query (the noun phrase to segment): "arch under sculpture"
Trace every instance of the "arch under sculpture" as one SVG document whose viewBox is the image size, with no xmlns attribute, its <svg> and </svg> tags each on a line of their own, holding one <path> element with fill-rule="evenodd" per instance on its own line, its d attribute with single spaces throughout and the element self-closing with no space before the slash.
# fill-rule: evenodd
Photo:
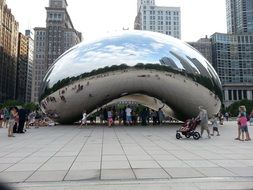
<svg viewBox="0 0 253 190">
<path fill-rule="evenodd" d="M 222 97 L 222 89 L 220 80 L 216 72 L 210 63 L 196 50 L 187 44 L 175 38 L 162 34 L 144 31 L 125 31 L 94 41 L 80 43 L 69 50 L 59 57 L 47 72 L 42 83 L 40 102 L 42 110 L 54 120 L 62 124 L 72 123 L 80 119 L 83 111 L 89 113 L 98 108 L 117 99 L 121 100 L 125 98 L 138 101 L 143 104 L 146 100 L 146 106 L 156 109 L 161 103 L 166 105 L 166 114 L 178 119 L 183 120 L 196 116 L 200 105 L 204 106 L 207 110 L 209 115 L 217 113 L 220 109 Z M 155 105 L 157 101 L 159 104 Z"/>
</svg>

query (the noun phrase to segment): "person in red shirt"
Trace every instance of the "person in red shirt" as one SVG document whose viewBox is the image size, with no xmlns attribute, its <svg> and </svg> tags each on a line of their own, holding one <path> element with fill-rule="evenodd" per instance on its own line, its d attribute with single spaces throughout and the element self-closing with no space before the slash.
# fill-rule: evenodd
<svg viewBox="0 0 253 190">
<path fill-rule="evenodd" d="M 242 138 L 239 140 L 244 141 L 244 137 L 244 133 L 248 133 L 247 120 L 247 116 L 246 118 L 245 114 L 241 113 L 240 118 L 239 116 L 238 122 L 240 126 L 240 130 L 242 135 Z M 247 137 L 245 140 L 248 140 Z"/>
</svg>

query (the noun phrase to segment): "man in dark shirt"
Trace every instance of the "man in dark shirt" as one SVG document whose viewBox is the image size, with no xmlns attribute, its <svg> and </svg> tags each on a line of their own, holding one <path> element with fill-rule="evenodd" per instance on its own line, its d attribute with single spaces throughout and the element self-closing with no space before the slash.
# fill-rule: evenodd
<svg viewBox="0 0 253 190">
<path fill-rule="evenodd" d="M 19 124 L 17 133 L 24 133 L 24 126 L 26 119 L 26 110 L 22 108 L 20 108 L 18 114 L 19 112 Z"/>
</svg>

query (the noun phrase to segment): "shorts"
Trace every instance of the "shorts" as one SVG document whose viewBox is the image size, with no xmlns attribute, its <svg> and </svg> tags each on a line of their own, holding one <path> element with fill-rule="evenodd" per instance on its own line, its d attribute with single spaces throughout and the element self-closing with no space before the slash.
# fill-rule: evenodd
<svg viewBox="0 0 253 190">
<path fill-rule="evenodd" d="M 218 127 L 213 127 L 213 131 L 217 131 L 218 133 Z"/>
<path fill-rule="evenodd" d="M 203 124 L 201 125 L 200 125 L 202 130 L 208 130 L 208 124 Z"/>
<path fill-rule="evenodd" d="M 86 124 L 87 120 L 86 119 L 82 119 L 82 124 Z"/>
<path fill-rule="evenodd" d="M 113 118 L 108 118 L 108 122 L 113 122 Z"/>
<path fill-rule="evenodd" d="M 126 121 L 128 122 L 132 122 L 132 117 L 130 116 L 126 116 Z"/>
<path fill-rule="evenodd" d="M 8 128 L 13 127 L 14 127 L 15 123 L 15 120 L 10 119 L 8 123 Z"/>
<path fill-rule="evenodd" d="M 241 132 L 248 132 L 248 126 L 246 124 L 245 126 L 241 126 L 240 128 Z"/>
</svg>

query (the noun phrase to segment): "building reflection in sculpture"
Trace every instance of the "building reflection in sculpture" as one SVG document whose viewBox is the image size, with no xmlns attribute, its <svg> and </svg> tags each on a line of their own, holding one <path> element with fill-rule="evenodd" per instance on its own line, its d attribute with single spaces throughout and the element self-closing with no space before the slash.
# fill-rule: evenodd
<svg viewBox="0 0 253 190">
<path fill-rule="evenodd" d="M 84 109 L 88 113 L 114 100 L 131 95 L 138 94 L 138 98 L 142 95 L 151 97 L 159 100 L 165 104 L 171 109 L 167 113 L 172 116 L 181 120 L 195 116 L 198 112 L 198 107 L 203 104 L 210 114 L 214 114 L 218 112 L 220 108 L 222 97 L 221 83 L 217 74 L 211 65 L 201 54 L 191 47 L 177 39 L 165 35 L 152 32 L 142 31 L 124 31 L 124 32 L 92 42 L 84 42 L 72 48 L 61 56 L 48 71 L 43 81 L 43 85 L 41 91 L 41 106 L 44 112 L 48 114 L 57 121 L 61 123 L 70 123 L 79 120 Z M 151 102 L 147 106 L 152 107 Z"/>
</svg>

